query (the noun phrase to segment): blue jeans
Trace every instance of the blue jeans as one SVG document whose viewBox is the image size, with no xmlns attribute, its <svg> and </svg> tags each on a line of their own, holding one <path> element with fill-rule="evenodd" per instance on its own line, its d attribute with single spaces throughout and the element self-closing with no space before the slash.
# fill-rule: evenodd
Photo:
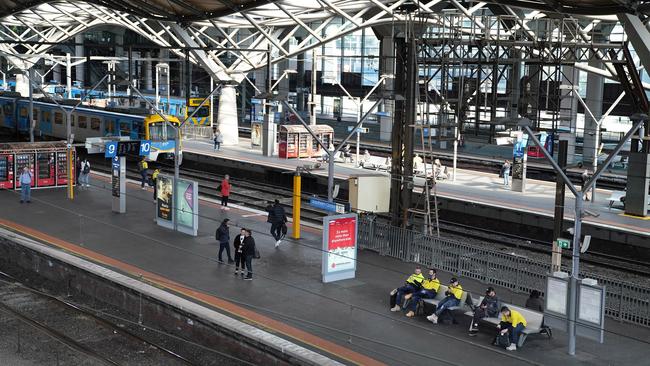
<svg viewBox="0 0 650 366">
<path fill-rule="evenodd" d="M 460 304 L 460 300 L 456 298 L 452 295 L 453 296 L 448 296 L 439 303 L 436 309 L 435 315 L 438 316 L 445 310 L 449 309 L 448 308 L 457 306 Z"/>
<path fill-rule="evenodd" d="M 140 170 L 141 178 L 141 187 L 144 188 L 147 182 L 147 170 L 142 170 L 141 172 Z"/>
<path fill-rule="evenodd" d="M 25 201 L 29 202 L 31 199 L 31 188 L 30 184 L 21 184 L 21 202 L 24 201 Z"/>
<path fill-rule="evenodd" d="M 252 278 L 253 271 L 252 266 L 252 262 L 253 256 L 249 255 L 245 257 L 245 261 L 247 272 L 247 276 L 245 277 Z"/>
<path fill-rule="evenodd" d="M 510 170 L 508 169 L 509 170 L 505 170 L 503 176 L 504 181 L 504 185 L 507 186 L 509 185 L 509 178 Z"/>
<path fill-rule="evenodd" d="M 400 286 L 397 290 L 396 299 L 396 305 L 402 306 L 404 295 L 409 294 L 415 292 L 415 287 L 409 284 L 406 285 L 401 287 Z"/>
<path fill-rule="evenodd" d="M 429 290 L 423 289 L 413 294 L 413 296 L 407 307 L 408 310 L 415 312 L 416 310 L 417 305 L 421 299 L 431 299 L 436 297 L 437 292 L 433 290 Z"/>
<path fill-rule="evenodd" d="M 227 242 L 221 242 L 220 245 L 220 247 L 218 255 L 218 260 L 221 261 L 222 261 L 222 254 L 224 250 L 226 251 L 228 259 L 228 261 L 232 261 L 232 260 L 229 243 Z"/>
<path fill-rule="evenodd" d="M 518 342 L 519 336 L 523 331 L 525 328 L 524 324 L 519 323 L 516 327 L 512 327 L 511 323 L 507 328 L 509 333 L 509 335 L 511 344 L 515 344 L 515 346 Z"/>
<path fill-rule="evenodd" d="M 81 173 L 79 177 L 79 182 L 80 184 L 88 186 L 89 184 L 89 173 Z"/>
</svg>

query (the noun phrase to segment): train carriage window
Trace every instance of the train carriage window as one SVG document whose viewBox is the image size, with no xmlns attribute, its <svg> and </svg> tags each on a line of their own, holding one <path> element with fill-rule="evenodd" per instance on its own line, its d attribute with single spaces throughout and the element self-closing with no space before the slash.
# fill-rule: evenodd
<svg viewBox="0 0 650 366">
<path fill-rule="evenodd" d="M 64 124 L 63 123 L 63 117 L 62 113 L 58 112 L 55 112 L 54 115 L 54 123 L 60 125 Z"/>
<path fill-rule="evenodd" d="M 129 136 L 131 133 L 131 124 L 128 122 L 119 122 L 119 126 L 120 136 Z"/>
<path fill-rule="evenodd" d="M 3 108 L 3 109 L 5 116 L 11 116 L 13 113 L 13 105 L 11 104 L 5 104 Z"/>
<path fill-rule="evenodd" d="M 112 120 L 105 120 L 105 135 L 109 136 L 113 136 L 114 134 L 114 121 Z"/>
<path fill-rule="evenodd" d="M 20 110 L 20 117 L 28 117 L 28 112 L 27 108 L 23 107 L 21 107 Z"/>
<path fill-rule="evenodd" d="M 47 122 L 46 123 L 50 121 L 50 112 L 48 111 L 44 111 L 42 115 L 43 121 L 43 122 Z"/>
<path fill-rule="evenodd" d="M 72 115 L 71 118 L 71 122 L 70 122 L 72 127 L 76 126 L 75 125 L 76 120 L 76 116 L 74 115 Z"/>
<path fill-rule="evenodd" d="M 85 116 L 78 116 L 77 118 L 78 122 L 78 126 L 81 130 L 81 128 L 86 129 L 87 127 L 87 117 Z"/>
<path fill-rule="evenodd" d="M 34 109 L 33 112 L 33 119 L 38 121 L 39 109 Z"/>
<path fill-rule="evenodd" d="M 92 130 L 99 131 L 100 129 L 101 124 L 101 120 L 99 118 L 93 117 L 90 120 L 90 125 Z"/>
</svg>

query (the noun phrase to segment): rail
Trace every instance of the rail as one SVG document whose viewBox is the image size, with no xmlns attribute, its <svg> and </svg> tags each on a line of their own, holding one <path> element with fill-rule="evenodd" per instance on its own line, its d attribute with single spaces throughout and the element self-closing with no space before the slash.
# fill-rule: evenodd
<svg viewBox="0 0 650 366">
<path fill-rule="evenodd" d="M 435 268 L 452 273 L 456 275 L 507 288 L 517 293 L 527 293 L 534 289 L 544 292 L 546 285 L 546 274 L 550 272 L 550 263 L 537 261 L 518 255 L 504 253 L 487 248 L 446 239 L 441 239 L 418 232 L 377 222 L 369 218 L 359 219 L 358 242 L 360 248 L 377 252 L 381 255 L 419 264 L 423 266 Z M 622 321 L 650 328 L 650 288 L 640 286 L 601 275 L 581 271 L 581 278 L 594 278 L 606 287 L 606 316 Z M 564 271 L 570 272 L 569 268 L 562 267 Z"/>
<path fill-rule="evenodd" d="M 198 126 L 187 123 L 182 126 L 181 132 L 184 139 L 194 139 L 205 138 L 212 139 L 213 131 L 212 127 L 208 126 Z"/>
</svg>

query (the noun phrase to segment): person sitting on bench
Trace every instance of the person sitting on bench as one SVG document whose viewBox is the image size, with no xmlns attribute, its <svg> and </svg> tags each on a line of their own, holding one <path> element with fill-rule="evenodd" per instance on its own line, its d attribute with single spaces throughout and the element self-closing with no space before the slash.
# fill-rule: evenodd
<svg viewBox="0 0 650 366">
<path fill-rule="evenodd" d="M 396 299 L 395 306 L 390 311 L 396 312 L 401 310 L 401 305 L 403 301 L 405 295 L 414 293 L 420 289 L 424 280 L 424 277 L 421 272 L 421 269 L 418 265 L 415 269 L 415 273 L 409 276 L 406 281 L 405 285 L 396 289 L 391 292 L 391 296 L 396 295 Z"/>
<path fill-rule="evenodd" d="M 475 336 L 479 331 L 478 327 L 480 319 L 488 317 L 497 317 L 499 314 L 499 301 L 496 295 L 494 288 L 490 286 L 487 288 L 485 296 L 479 305 L 479 306 L 474 309 L 474 314 L 470 325 L 469 334 L 471 336 Z"/>
<path fill-rule="evenodd" d="M 512 310 L 505 306 L 501 307 L 501 322 L 497 327 L 500 331 L 501 334 L 509 333 L 510 344 L 505 350 L 513 351 L 517 349 L 517 344 L 519 339 L 519 335 L 523 332 L 527 324 L 525 319 L 519 312 Z"/>
<path fill-rule="evenodd" d="M 424 279 L 422 285 L 422 289 L 414 293 L 410 301 L 406 307 L 409 310 L 406 314 L 407 317 L 414 317 L 417 306 L 421 299 L 432 299 L 436 297 L 438 290 L 440 286 L 440 282 L 436 275 L 436 269 L 429 269 L 428 278 Z"/>
<path fill-rule="evenodd" d="M 449 287 L 445 294 L 447 296 L 442 300 L 440 301 L 437 307 L 435 313 L 427 317 L 433 324 L 437 324 L 439 316 L 445 311 L 449 308 L 458 306 L 463 293 L 462 287 L 458 281 L 456 277 L 451 278 Z"/>
</svg>

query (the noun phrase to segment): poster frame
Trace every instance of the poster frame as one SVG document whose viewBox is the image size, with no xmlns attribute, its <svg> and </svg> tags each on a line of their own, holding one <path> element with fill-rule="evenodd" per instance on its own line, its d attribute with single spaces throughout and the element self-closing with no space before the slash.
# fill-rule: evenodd
<svg viewBox="0 0 650 366">
<path fill-rule="evenodd" d="M 356 213 L 352 213 L 348 214 L 343 214 L 326 216 L 323 218 L 322 265 L 322 282 L 325 283 L 354 278 L 356 273 L 358 253 L 358 217 Z M 330 270 L 330 264 L 329 260 L 330 254 L 337 255 L 330 252 L 329 248 L 330 246 L 330 224 L 336 220 L 349 219 L 354 219 L 354 244 L 353 248 L 354 254 L 354 260 L 351 268 L 340 270 Z"/>
</svg>

